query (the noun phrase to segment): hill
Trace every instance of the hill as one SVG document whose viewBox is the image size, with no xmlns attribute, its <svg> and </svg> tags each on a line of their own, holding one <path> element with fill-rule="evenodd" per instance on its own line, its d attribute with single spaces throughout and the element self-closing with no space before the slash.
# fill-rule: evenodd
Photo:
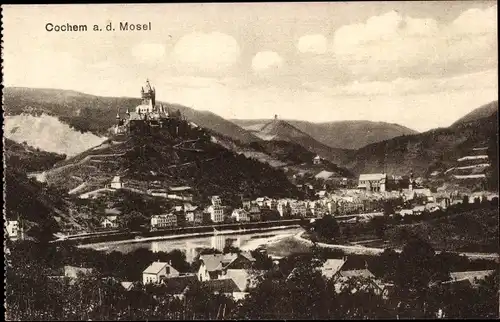
<svg viewBox="0 0 500 322">
<path fill-rule="evenodd" d="M 445 171 L 456 163 L 457 159 L 461 158 L 466 151 L 470 151 L 477 147 L 489 147 L 487 152 L 491 159 L 497 160 L 496 155 L 498 151 L 498 139 L 497 135 L 498 125 L 498 111 L 492 115 L 465 123 L 459 123 L 446 128 L 434 129 L 420 134 L 400 136 L 392 139 L 368 145 L 358 150 L 352 155 L 347 167 L 358 173 L 383 172 L 399 175 L 408 174 L 412 168 L 417 176 L 425 176 L 434 171 Z"/>
<path fill-rule="evenodd" d="M 4 157 L 10 169 L 16 169 L 23 173 L 46 170 L 55 164 L 65 159 L 67 155 L 60 155 L 60 154 L 42 151 L 40 149 L 32 147 L 26 144 L 20 144 L 5 137 L 4 144 Z"/>
<path fill-rule="evenodd" d="M 265 141 L 282 141 L 291 142 L 299 145 L 311 152 L 320 156 L 336 164 L 341 164 L 345 161 L 346 154 L 350 152 L 349 150 L 345 149 L 332 148 L 319 142 L 306 133 L 298 129 L 286 121 L 280 120 L 272 120 L 262 125 L 256 124 L 246 127 L 246 129 L 252 132 L 256 136 Z"/>
<path fill-rule="evenodd" d="M 61 226 L 80 228 L 79 224 L 69 215 L 69 204 L 61 197 L 63 193 L 56 188 L 43 185 L 33 179 L 29 179 L 25 174 L 29 171 L 37 171 L 49 168 L 57 162 L 65 159 L 65 156 L 41 151 L 24 144 L 20 144 L 5 138 L 4 150 L 5 168 L 5 215 L 7 219 L 19 220 L 24 229 L 27 236 L 46 240 L 52 238 L 52 233 L 58 231 Z"/>
<path fill-rule="evenodd" d="M 486 208 L 484 209 L 475 209 L 449 216 L 421 222 L 413 224 L 399 225 L 387 230 L 385 234 L 396 246 L 400 243 L 403 235 L 410 233 L 422 239 L 427 241 L 436 249 L 449 251 L 476 252 L 498 252 L 499 248 L 498 225 L 498 208 Z"/>
<path fill-rule="evenodd" d="M 491 116 L 493 114 L 498 111 L 498 101 L 494 101 L 477 108 L 463 117 L 456 121 L 452 126 L 457 126 L 457 125 L 466 123 L 474 121 Z"/>
<path fill-rule="evenodd" d="M 286 122 L 320 142 L 330 147 L 336 148 L 353 149 L 358 149 L 366 145 L 393 138 L 397 136 L 415 134 L 418 132 L 400 125 L 382 122 L 360 121 L 344 121 L 317 123 L 295 120 L 286 120 Z M 267 119 L 257 119 L 255 120 L 230 120 L 234 123 L 250 131 L 258 130 L 271 121 Z"/>
<path fill-rule="evenodd" d="M 140 98 L 114 97 L 105 97 L 91 95 L 69 90 L 14 87 L 6 87 L 3 91 L 5 115 L 18 115 L 24 113 L 35 115 L 45 114 L 57 117 L 63 122 L 81 132 L 91 132 L 97 136 L 108 136 L 108 129 L 115 124 L 117 111 L 124 113 L 127 108 L 131 110 L 141 103 Z M 260 140 L 247 131 L 215 114 L 207 111 L 200 111 L 176 104 L 162 103 L 171 109 L 177 109 L 190 120 L 201 126 L 245 143 Z"/>
<path fill-rule="evenodd" d="M 272 158 L 273 160 L 277 160 L 282 163 L 278 166 L 292 171 L 290 174 L 303 173 L 311 173 L 316 174 L 322 171 L 326 171 L 333 172 L 336 176 L 345 177 L 352 177 L 353 175 L 350 171 L 335 164 L 327 160 L 322 160 L 321 164 L 313 164 L 313 158 L 317 155 L 296 143 L 287 141 L 281 141 L 271 140 L 269 141 L 262 141 L 250 143 L 247 146 L 254 150 Z M 244 155 L 250 155 L 247 151 Z"/>
<path fill-rule="evenodd" d="M 72 190 L 78 194 L 103 188 L 108 184 L 114 176 L 119 175 L 126 188 L 139 194 L 146 194 L 147 190 L 154 187 L 152 183 L 158 184 L 157 188 L 166 189 L 177 186 L 191 186 L 194 203 L 206 204 L 212 195 L 219 195 L 231 204 L 239 202 L 241 194 L 251 197 L 264 196 L 296 196 L 299 192 L 287 179 L 284 173 L 267 165 L 235 153 L 223 147 L 217 138 L 198 127 L 178 136 L 162 131 L 155 132 L 150 135 L 126 134 L 114 136 L 99 146 L 59 163 L 52 169 L 46 172 L 48 185 L 61 187 L 68 192 Z"/>
</svg>

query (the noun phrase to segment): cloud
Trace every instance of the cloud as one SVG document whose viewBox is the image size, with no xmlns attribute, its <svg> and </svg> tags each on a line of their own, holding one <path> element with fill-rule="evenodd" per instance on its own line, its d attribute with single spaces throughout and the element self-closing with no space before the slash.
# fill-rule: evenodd
<svg viewBox="0 0 500 322">
<path fill-rule="evenodd" d="M 324 82 L 303 82 L 302 87 L 310 91 L 314 91 L 325 92 L 332 96 L 354 96 L 359 97 L 366 96 L 370 97 L 375 96 L 400 96 L 418 94 L 427 94 L 441 92 L 465 92 L 485 90 L 494 90 L 498 89 L 497 72 L 494 68 L 486 71 L 456 76 L 444 78 L 438 78 L 416 79 L 406 77 L 402 77 L 389 81 L 356 81 L 342 85 L 329 85 Z"/>
<path fill-rule="evenodd" d="M 162 60 L 165 54 L 166 50 L 164 44 L 152 43 L 142 43 L 137 45 L 132 48 L 132 54 L 139 62 L 144 63 L 156 63 Z"/>
<path fill-rule="evenodd" d="M 497 6 L 495 5 L 485 10 L 481 10 L 476 8 L 470 9 L 464 12 L 450 24 L 450 29 L 458 33 L 470 34 L 485 33 L 489 33 L 496 30 L 497 26 Z"/>
<path fill-rule="evenodd" d="M 283 64 L 283 59 L 278 53 L 271 51 L 264 51 L 256 53 L 252 60 L 252 67 L 254 71 L 258 72 L 267 70 L 271 68 L 280 68 Z"/>
<path fill-rule="evenodd" d="M 307 35 L 300 37 L 299 42 L 298 40 L 297 47 L 300 53 L 307 53 L 324 54 L 327 50 L 327 41 L 326 37 L 320 34 L 313 35 Z"/>
<path fill-rule="evenodd" d="M 83 63 L 68 52 L 62 51 L 55 51 L 44 48 L 30 48 L 29 57 L 35 58 L 25 60 L 23 53 L 6 50 L 3 54 L 4 64 L 4 81 L 7 86 L 16 85 L 36 87 L 70 89 L 74 88 L 78 81 L 75 77 L 83 67 Z"/>
<path fill-rule="evenodd" d="M 175 45 L 172 54 L 173 58 L 179 63 L 189 67 L 193 67 L 204 70 L 217 70 L 229 68 L 238 61 L 241 51 L 237 41 L 231 36 L 219 32 L 205 33 L 194 32 L 183 36 Z"/>
<path fill-rule="evenodd" d="M 496 5 L 486 10 L 472 9 L 464 12 L 448 25 L 440 25 L 433 19 L 425 19 L 402 16 L 394 10 L 385 14 L 369 18 L 365 23 L 346 25 L 341 27 L 335 32 L 330 50 L 341 64 L 348 67 L 351 73 L 358 77 L 366 76 L 374 78 L 393 78 L 405 74 L 413 76 L 427 74 L 441 74 L 466 73 L 497 66 L 496 21 Z"/>
</svg>

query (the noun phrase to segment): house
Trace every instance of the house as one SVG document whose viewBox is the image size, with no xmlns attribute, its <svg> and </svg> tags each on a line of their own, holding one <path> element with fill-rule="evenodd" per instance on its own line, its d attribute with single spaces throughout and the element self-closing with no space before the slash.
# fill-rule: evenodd
<svg viewBox="0 0 500 322">
<path fill-rule="evenodd" d="M 199 225 L 203 224 L 204 220 L 204 216 L 203 211 L 197 209 L 193 211 L 191 211 L 186 213 L 185 217 L 187 222 L 191 223 L 195 225 Z"/>
<path fill-rule="evenodd" d="M 241 222 L 246 222 L 250 221 L 250 217 L 248 212 L 246 210 L 239 208 L 241 209 L 236 209 L 232 212 L 231 217 L 235 219 L 236 221 Z"/>
<path fill-rule="evenodd" d="M 238 286 L 233 279 L 229 278 L 225 279 L 220 279 L 203 281 L 202 283 L 211 293 L 216 294 L 221 294 L 225 295 L 229 297 L 240 298 L 245 296 L 239 296 L 240 293 L 242 293 Z"/>
<path fill-rule="evenodd" d="M 441 208 L 438 204 L 434 202 L 430 202 L 425 205 L 425 210 L 426 210 L 431 213 L 441 210 Z"/>
<path fill-rule="evenodd" d="M 327 192 L 324 190 L 322 190 L 316 193 L 316 194 L 320 199 L 324 198 L 328 196 Z"/>
<path fill-rule="evenodd" d="M 212 254 L 200 255 L 200 260 L 201 264 L 198 270 L 197 276 L 200 281 L 205 281 L 209 280 L 216 279 L 221 275 L 224 268 L 230 263 L 239 255 L 230 253 L 228 254 Z"/>
<path fill-rule="evenodd" d="M 121 284 L 120 285 L 127 291 L 129 291 L 133 289 L 134 285 L 134 283 L 133 282 L 123 281 L 119 283 Z"/>
<path fill-rule="evenodd" d="M 242 198 L 242 205 L 243 209 L 247 210 L 250 209 L 251 205 L 251 203 L 252 203 L 250 199 L 246 198 Z"/>
<path fill-rule="evenodd" d="M 237 286 L 239 291 L 233 292 L 232 296 L 237 300 L 245 298 L 249 294 L 249 290 L 257 286 L 257 278 L 251 274 L 249 270 L 243 269 L 228 269 L 220 279 L 232 279 Z M 257 272 L 258 275 L 264 272 Z"/>
<path fill-rule="evenodd" d="M 114 189 L 122 189 L 123 187 L 123 182 L 122 184 L 120 176 L 114 176 L 111 182 L 111 188 Z"/>
<path fill-rule="evenodd" d="M 237 257 L 225 266 L 224 270 L 231 269 L 248 269 L 252 268 L 256 260 L 251 254 L 250 252 L 244 252 L 237 253 Z"/>
<path fill-rule="evenodd" d="M 161 282 L 164 286 L 166 293 L 174 296 L 174 297 L 182 299 L 186 294 L 189 289 L 193 287 L 194 284 L 198 283 L 198 279 L 197 279 L 196 275 L 191 274 L 185 275 L 166 277 L 161 277 Z"/>
<path fill-rule="evenodd" d="M 224 222 L 224 209 L 222 206 L 218 205 L 212 205 L 207 208 L 206 207 L 206 212 L 210 214 L 210 220 L 215 223 Z"/>
<path fill-rule="evenodd" d="M 216 254 L 200 255 L 200 259 L 201 263 L 197 276 L 200 281 L 204 281 L 221 278 L 225 273 L 229 269 L 250 269 L 253 265 L 256 259 L 247 252 L 242 252 L 240 253 Z"/>
<path fill-rule="evenodd" d="M 16 220 L 8 220 L 7 223 L 6 227 L 8 235 L 10 239 L 16 239 L 18 238 L 19 228 L 19 222 Z"/>
<path fill-rule="evenodd" d="M 259 207 L 255 205 L 253 205 L 248 212 L 251 221 L 261 221 L 262 217 L 261 216 L 261 212 Z"/>
<path fill-rule="evenodd" d="M 153 196 L 167 198 L 168 194 L 167 190 L 165 189 L 158 188 L 156 189 L 149 189 L 148 188 L 147 193 Z"/>
<path fill-rule="evenodd" d="M 271 209 L 275 210 L 277 206 L 277 202 L 273 199 L 268 199 L 264 201 L 264 206 L 270 209 Z"/>
<path fill-rule="evenodd" d="M 344 259 L 327 259 L 323 265 L 320 268 L 322 275 L 328 279 L 332 278 L 332 277 L 337 275 L 342 268 L 346 261 L 345 257 Z"/>
<path fill-rule="evenodd" d="M 387 174 L 383 173 L 375 173 L 373 174 L 361 174 L 359 177 L 358 184 L 358 188 L 363 189 L 367 191 L 373 191 L 382 192 L 386 191 Z"/>
<path fill-rule="evenodd" d="M 418 205 L 420 206 L 416 206 L 412 209 L 413 211 L 413 215 L 420 215 L 424 212 L 426 211 L 426 207 L 423 205 Z"/>
<path fill-rule="evenodd" d="M 92 273 L 94 269 L 90 268 L 79 267 L 67 265 L 65 266 L 64 267 L 64 276 L 72 279 L 76 279 L 81 275 L 87 275 Z"/>
<path fill-rule="evenodd" d="M 151 217 L 151 228 L 157 228 L 176 227 L 177 225 L 177 216 L 172 213 L 168 213 L 170 214 L 155 215 Z"/>
<path fill-rule="evenodd" d="M 170 263 L 162 262 L 157 261 L 148 266 L 143 272 L 143 284 L 145 285 L 151 283 L 157 283 L 161 282 L 161 278 L 166 277 L 171 277 L 180 276 L 179 271 L 172 267 Z"/>
<path fill-rule="evenodd" d="M 377 295 L 384 296 L 385 298 L 387 292 L 385 289 L 385 285 L 376 279 L 374 275 L 367 269 L 360 269 L 340 271 L 337 274 L 334 278 L 335 284 L 335 289 L 337 293 L 340 293 L 349 287 L 352 293 L 355 293 L 359 291 L 373 291 Z"/>
<path fill-rule="evenodd" d="M 211 198 L 211 202 L 212 206 L 217 207 L 223 206 L 222 205 L 222 201 L 220 197 L 221 196 L 212 196 Z"/>
<path fill-rule="evenodd" d="M 291 212 L 289 206 L 288 208 L 288 203 L 285 199 L 285 201 L 279 201 L 277 204 L 277 210 L 279 213 L 281 217 L 286 217 L 290 216 Z"/>
<path fill-rule="evenodd" d="M 322 158 L 318 155 L 317 155 L 313 158 L 312 162 L 313 160 L 313 164 L 318 165 L 322 163 Z"/>
<path fill-rule="evenodd" d="M 323 170 L 321 171 L 315 175 L 315 178 L 318 179 L 327 180 L 331 178 L 331 177 L 335 175 L 335 172 L 325 171 L 327 170 Z"/>
<path fill-rule="evenodd" d="M 290 204 L 291 210 L 291 215 L 293 216 L 302 217 L 306 217 L 307 213 L 307 208 L 305 202 L 299 201 L 295 201 Z"/>
<path fill-rule="evenodd" d="M 259 207 L 263 207 L 267 198 L 268 197 L 258 197 L 255 201 L 258 206 Z"/>
<path fill-rule="evenodd" d="M 445 209 L 450 206 L 451 202 L 449 198 L 445 197 L 439 197 L 437 198 L 436 199 L 436 203 L 443 209 Z"/>
<path fill-rule="evenodd" d="M 107 216 L 102 220 L 101 225 L 104 228 L 118 228 L 118 225 L 117 216 Z"/>
</svg>

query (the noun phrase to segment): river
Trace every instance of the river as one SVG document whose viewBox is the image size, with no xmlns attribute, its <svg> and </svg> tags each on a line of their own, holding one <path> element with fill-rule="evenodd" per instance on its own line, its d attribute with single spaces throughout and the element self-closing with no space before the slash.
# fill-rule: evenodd
<svg viewBox="0 0 500 322">
<path fill-rule="evenodd" d="M 198 253 L 201 248 L 214 248 L 222 251 L 226 245 L 234 246 L 246 251 L 254 250 L 260 246 L 266 247 L 266 246 L 294 236 L 304 230 L 301 228 L 286 228 L 279 230 L 265 231 L 240 234 L 225 234 L 222 232 L 216 235 L 200 237 L 193 237 L 178 239 L 161 240 L 140 242 L 134 241 L 127 243 L 112 243 L 114 242 L 83 245 L 80 247 L 91 248 L 102 251 L 109 252 L 116 251 L 126 253 L 142 248 L 149 249 L 154 252 L 162 251 L 167 252 L 177 249 L 185 252 L 187 261 L 191 263 Z M 272 256 L 274 254 L 268 253 Z"/>
</svg>

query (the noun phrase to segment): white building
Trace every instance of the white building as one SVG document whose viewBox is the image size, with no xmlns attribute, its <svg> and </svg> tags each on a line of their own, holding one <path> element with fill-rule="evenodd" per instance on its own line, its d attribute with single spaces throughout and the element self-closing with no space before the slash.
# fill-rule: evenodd
<svg viewBox="0 0 500 322">
<path fill-rule="evenodd" d="M 216 206 L 212 205 L 213 206 L 209 206 L 206 211 L 210 214 L 210 218 L 214 223 L 223 222 L 224 220 L 224 208 L 220 206 Z"/>
<path fill-rule="evenodd" d="M 361 174 L 359 177 L 358 188 L 363 189 L 367 191 L 373 191 L 384 192 L 386 189 L 387 175 L 384 173 L 375 173 L 373 174 Z"/>
<path fill-rule="evenodd" d="M 152 283 L 159 283 L 162 277 L 166 278 L 179 276 L 179 272 L 168 263 L 157 261 L 159 262 L 154 262 L 143 271 L 143 283 L 144 285 Z"/>
<path fill-rule="evenodd" d="M 313 159 L 313 164 L 318 165 L 316 164 L 321 164 L 322 159 L 321 158 L 319 155 L 316 155 Z"/>
<path fill-rule="evenodd" d="M 168 213 L 170 214 L 155 215 L 151 217 L 151 227 L 154 228 L 158 228 L 173 227 L 177 226 L 177 216 L 172 213 Z"/>
<path fill-rule="evenodd" d="M 7 224 L 7 229 L 8 235 L 10 239 L 16 239 L 18 238 L 19 228 L 19 222 L 16 220 L 9 220 L 5 223 Z"/>
<path fill-rule="evenodd" d="M 251 220 L 247 211 L 243 209 L 236 209 L 232 212 L 231 217 L 234 218 L 236 221 L 241 222 L 247 222 Z"/>
<path fill-rule="evenodd" d="M 222 201 L 220 197 L 218 196 L 212 196 L 211 201 L 212 205 L 216 207 L 218 207 L 222 206 Z"/>
<path fill-rule="evenodd" d="M 117 216 L 106 216 L 101 223 L 102 227 L 105 228 L 118 228 L 118 225 Z"/>
<path fill-rule="evenodd" d="M 123 185 L 119 176 L 116 176 L 112 179 L 111 184 L 111 188 L 114 189 L 122 189 L 123 187 Z"/>
</svg>

